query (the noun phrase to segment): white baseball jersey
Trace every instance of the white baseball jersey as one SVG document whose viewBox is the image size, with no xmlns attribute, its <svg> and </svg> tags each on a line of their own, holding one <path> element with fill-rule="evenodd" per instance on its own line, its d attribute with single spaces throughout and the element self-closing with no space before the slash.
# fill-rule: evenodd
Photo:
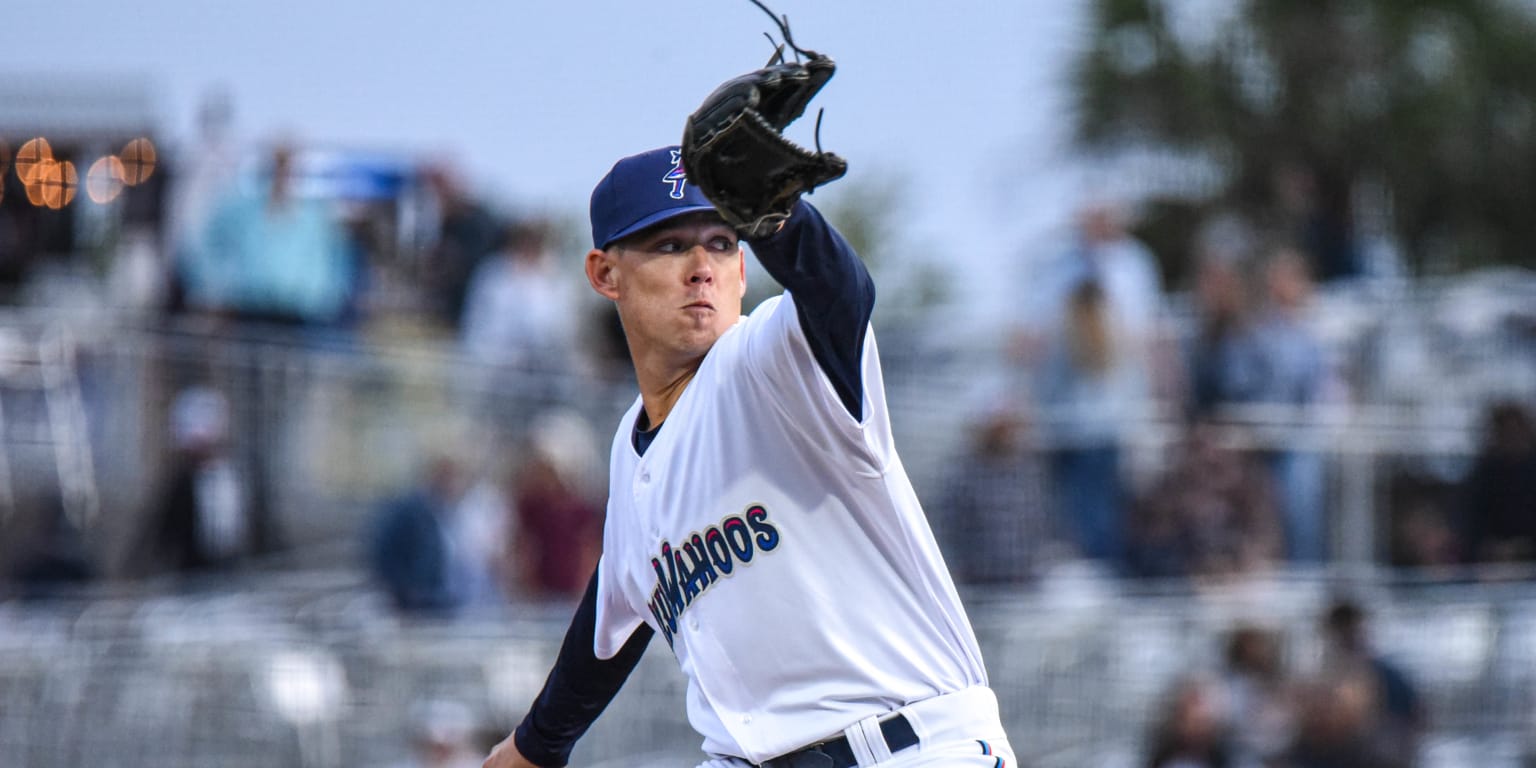
<svg viewBox="0 0 1536 768">
<path fill-rule="evenodd" d="M 756 763 L 835 734 L 856 721 L 932 696 L 986 683 L 977 642 L 917 499 L 894 448 L 874 334 L 867 330 L 861 360 L 864 419 L 853 419 L 808 347 L 790 293 L 765 302 L 718 339 L 642 457 L 630 438 L 642 405 L 638 399 L 621 422 L 613 441 L 609 500 L 598 586 L 596 656 L 611 659 L 643 620 L 669 643 L 688 681 L 686 710 L 708 753 L 743 757 Z"/>
</svg>

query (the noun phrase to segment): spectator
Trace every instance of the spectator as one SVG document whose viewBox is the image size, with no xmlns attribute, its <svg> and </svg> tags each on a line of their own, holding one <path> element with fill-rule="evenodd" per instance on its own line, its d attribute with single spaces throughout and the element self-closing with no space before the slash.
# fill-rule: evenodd
<svg viewBox="0 0 1536 768">
<path fill-rule="evenodd" d="M 1350 600 L 1342 599 L 1334 602 L 1325 613 L 1322 628 L 1325 641 L 1324 679 L 1338 682 L 1339 687 L 1330 692 L 1332 699 L 1323 706 L 1339 709 L 1325 733 L 1351 737 L 1375 762 L 1363 762 L 1356 765 L 1412 766 L 1416 763 L 1419 743 L 1428 721 L 1416 687 L 1405 672 L 1371 647 L 1367 634 L 1367 614 L 1361 606 Z M 1356 727 L 1339 735 L 1345 722 Z"/>
<path fill-rule="evenodd" d="M 441 615 L 450 614 L 466 606 L 472 598 L 473 569 L 451 531 L 455 511 L 465 491 L 465 472 L 457 461 L 446 456 L 438 456 L 431 461 L 420 484 L 386 503 L 380 511 L 370 548 L 372 571 L 389 593 L 396 607 L 403 612 Z"/>
<path fill-rule="evenodd" d="M 1304 687 L 1296 736 L 1281 763 L 1286 768 L 1406 768 L 1413 763 L 1402 760 L 1397 751 L 1374 726 L 1373 712 L 1378 706 L 1376 692 L 1367 676 L 1354 672 L 1321 678 Z"/>
<path fill-rule="evenodd" d="M 1140 498 L 1131 527 L 1133 540 L 1131 555 L 1132 572 L 1144 577 L 1181 577 L 1224 578 L 1251 573 L 1277 560 L 1282 547 L 1271 479 L 1266 466 L 1254 454 L 1223 444 L 1236 433 L 1207 422 L 1191 425 L 1184 442 L 1176 451 L 1175 464 Z"/>
<path fill-rule="evenodd" d="M 250 189 L 236 189 L 217 206 L 207 228 L 202 248 L 191 252 L 195 259 L 183 264 L 185 300 L 189 309 L 231 322 L 239 329 L 268 336 L 296 328 L 311 331 L 340 324 L 348 307 L 353 275 L 343 231 L 324 202 L 302 195 L 295 169 L 295 150 L 285 143 L 273 146 L 266 175 Z M 285 540 L 273 504 L 273 446 L 282 444 L 288 424 L 286 408 L 269 407 L 271 357 L 260 346 L 236 342 L 231 347 L 236 379 L 229 390 L 236 401 L 239 464 L 250 485 L 249 506 L 256 552 L 265 553 L 281 550 Z"/>
<path fill-rule="evenodd" d="M 514 515 L 505 477 L 493 472 L 470 483 L 455 506 L 446 526 L 448 538 L 462 558 L 466 580 L 466 604 L 485 607 L 504 605 L 508 596 L 509 572 L 515 540 L 513 534 Z"/>
<path fill-rule="evenodd" d="M 1170 696 L 1167 710 L 1155 721 L 1146 768 L 1235 768 L 1227 723 L 1227 713 L 1223 711 L 1221 699 L 1216 689 L 1205 680 L 1192 679 L 1179 682 Z"/>
<path fill-rule="evenodd" d="M 1447 570 L 1456 568 L 1462 561 L 1461 544 L 1449 521 L 1453 514 L 1457 488 L 1455 484 L 1440 479 L 1429 473 L 1400 469 L 1392 474 L 1388 482 L 1388 509 L 1390 516 L 1390 564 L 1399 567 Z"/>
<path fill-rule="evenodd" d="M 435 243 L 430 251 L 426 284 L 434 314 L 445 327 L 457 332 L 463 322 L 469 283 L 479 265 L 496 247 L 502 226 L 490 209 L 470 195 L 456 175 L 446 165 L 425 169 L 423 175 L 439 206 L 439 219 Z"/>
<path fill-rule="evenodd" d="M 1199 328 L 1189 353 L 1190 385 L 1188 408 L 1191 418 L 1202 419 L 1210 417 L 1223 405 L 1254 402 L 1264 395 L 1268 375 L 1264 349 L 1253 323 L 1248 292 L 1239 264 L 1230 256 L 1213 252 L 1203 257 L 1197 271 L 1195 296 L 1199 315 Z"/>
<path fill-rule="evenodd" d="M 475 364 L 472 384 L 490 401 L 485 409 L 516 433 L 528 422 L 530 413 L 545 404 L 562 400 L 571 384 L 560 377 L 570 372 L 576 350 L 576 322 L 579 315 L 572 291 L 553 269 L 548 244 L 548 225 L 542 222 L 525 222 L 506 227 L 503 246 L 477 268 L 469 286 L 460 338 L 463 351 Z"/>
<path fill-rule="evenodd" d="M 1349 215 L 1352 204 L 1349 198 L 1355 188 L 1347 179 L 1293 160 L 1276 163 L 1271 172 L 1270 182 L 1273 204 L 1267 225 L 1279 237 L 1302 246 L 1313 259 L 1314 267 L 1311 271 L 1326 282 L 1355 277 L 1361 273 L 1360 246 L 1354 235 L 1356 228 Z"/>
<path fill-rule="evenodd" d="M 167 228 L 172 252 L 172 288 L 169 292 L 171 312 L 187 310 L 187 279 L 198 279 L 187 272 L 210 267 L 217 255 L 205 253 L 207 229 L 216 205 L 236 186 L 238 164 L 230 131 L 234 106 L 228 92 L 220 88 L 205 93 L 197 114 L 197 134 L 194 142 L 172 170 Z M 206 303 L 211 297 L 198 295 L 197 299 Z"/>
<path fill-rule="evenodd" d="M 1098 200 L 1082 208 L 1071 245 L 1034 272 L 1038 275 L 1033 317 L 1026 317 L 1022 349 L 1027 362 L 1037 371 L 1032 386 L 1052 452 L 1052 481 L 1060 497 L 1060 509 L 1083 554 L 1119 571 L 1124 561 L 1124 500 L 1120 447 L 1149 403 L 1148 345 L 1161 303 L 1158 274 L 1150 251 L 1126 232 L 1127 218 L 1120 205 Z"/>
<path fill-rule="evenodd" d="M 1256 333 L 1265 348 L 1266 372 L 1258 397 L 1263 402 L 1296 406 L 1305 406 L 1320 402 L 1329 379 L 1321 341 L 1308 324 L 1313 284 L 1304 258 L 1294 250 L 1280 248 L 1273 253 L 1262 267 L 1267 300 Z"/>
<path fill-rule="evenodd" d="M 1065 315 L 1070 298 L 1083 282 L 1096 282 L 1101 286 L 1113 334 L 1127 339 L 1132 348 L 1141 350 L 1154 332 L 1162 301 L 1160 282 L 1155 261 L 1150 251 L 1128 232 L 1129 216 L 1122 205 L 1105 200 L 1097 200 L 1084 205 L 1079 213 L 1074 236 L 1069 245 L 1033 271 L 1034 315 L 1024 318 L 1027 335 L 1038 338 L 1049 337 Z"/>
<path fill-rule="evenodd" d="M 253 552 L 251 537 L 253 533 L 247 502 L 247 480 L 229 449 L 230 405 L 220 391 L 197 385 L 178 393 L 171 410 L 171 440 L 174 452 L 167 478 L 158 490 L 147 516 L 148 524 L 133 554 L 132 570 L 142 573 L 189 573 L 233 568 Z"/>
<path fill-rule="evenodd" d="M 505 227 L 501 247 L 477 268 L 470 283 L 461 340 L 466 353 L 476 361 L 488 364 L 563 370 L 573 343 L 574 298 L 552 267 L 547 224 L 540 222 L 523 222 Z"/>
<path fill-rule="evenodd" d="M 1221 679 L 1225 702 L 1230 714 L 1234 764 L 1245 768 L 1275 765 L 1292 741 L 1294 725 L 1294 693 L 1282 667 L 1278 642 L 1273 633 L 1252 625 L 1243 625 L 1234 629 L 1228 638 L 1224 668 Z"/>
<path fill-rule="evenodd" d="M 267 177 L 254 193 L 237 192 L 224 200 L 212 217 L 200 257 L 184 269 L 186 298 L 191 307 L 229 316 L 238 323 L 296 327 L 329 325 L 339 320 L 348 304 L 351 272 L 342 229 L 322 203 L 299 195 L 294 172 L 294 149 L 282 143 L 272 149 Z"/>
<path fill-rule="evenodd" d="M 591 487 L 597 449 L 590 428 L 575 414 L 557 411 L 541 415 L 530 430 L 525 460 L 515 476 L 515 496 L 517 562 L 521 564 L 521 585 L 525 592 L 539 599 L 573 600 L 581 597 L 601 553 L 603 512 L 593 498 Z"/>
<path fill-rule="evenodd" d="M 353 205 L 340 219 L 343 235 L 342 244 L 346 283 L 346 300 L 337 319 L 337 325 L 346 328 L 357 328 L 370 318 L 372 295 L 376 282 L 375 272 L 384 259 L 385 241 L 380 231 L 384 223 L 380 219 L 389 215 L 376 213 L 377 203 Z"/>
<path fill-rule="evenodd" d="M 1293 418 L 1302 422 L 1308 408 L 1321 402 L 1328 377 L 1322 344 L 1307 322 L 1307 312 L 1312 285 L 1305 259 L 1295 251 L 1280 248 L 1265 264 L 1264 273 L 1268 302 L 1255 334 L 1262 348 L 1264 360 L 1262 382 L 1255 399 L 1269 405 L 1285 408 Z M 1296 563 L 1321 563 L 1327 555 L 1327 522 L 1324 516 L 1324 464 L 1322 455 L 1302 445 L 1300 439 L 1292 435 L 1268 457 L 1277 484 L 1279 506 L 1285 529 L 1287 558 Z"/>
<path fill-rule="evenodd" d="M 1486 412 L 1483 444 L 1466 482 L 1466 554 L 1470 561 L 1480 563 L 1531 562 L 1536 559 L 1536 421 L 1525 407 L 1511 400 L 1493 403 Z"/>
<path fill-rule="evenodd" d="M 1062 549 L 1053 522 L 1045 469 L 1034 447 L 1025 445 L 1028 426 L 1017 413 L 998 410 L 987 413 L 971 426 L 968 450 L 959 458 L 946 483 L 943 502 L 936 508 L 943 511 L 943 518 L 934 523 L 955 580 L 962 584 L 1020 584 L 1037 578 Z"/>
<path fill-rule="evenodd" d="M 1052 458 L 1053 480 L 1062 501 L 1062 511 L 1076 537 L 1077 545 L 1085 556 L 1105 562 L 1114 571 L 1123 567 L 1125 523 L 1121 460 L 1121 439 L 1146 399 L 1145 384 L 1125 336 L 1116 336 L 1103 284 L 1091 280 L 1080 283 L 1070 297 L 1062 333 L 1048 348 L 1037 390 L 1040 407 L 1051 416 L 1055 431 Z"/>
</svg>

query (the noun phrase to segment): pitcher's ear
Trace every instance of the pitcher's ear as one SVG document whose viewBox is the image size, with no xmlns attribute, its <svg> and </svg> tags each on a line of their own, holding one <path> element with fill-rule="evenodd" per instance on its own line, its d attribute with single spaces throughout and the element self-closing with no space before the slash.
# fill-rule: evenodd
<svg viewBox="0 0 1536 768">
<path fill-rule="evenodd" d="M 594 249 L 587 254 L 585 262 L 585 270 L 590 284 L 594 291 L 611 300 L 615 300 L 618 295 L 618 279 L 615 260 L 617 255 L 610 251 Z"/>
</svg>

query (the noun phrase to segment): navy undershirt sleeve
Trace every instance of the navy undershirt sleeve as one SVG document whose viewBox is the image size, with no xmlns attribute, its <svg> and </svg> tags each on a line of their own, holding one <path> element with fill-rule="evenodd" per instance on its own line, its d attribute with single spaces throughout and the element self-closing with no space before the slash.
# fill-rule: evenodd
<svg viewBox="0 0 1536 768">
<path fill-rule="evenodd" d="M 860 363 L 864 338 L 875 301 L 874 283 L 864 265 L 841 235 L 810 205 L 801 199 L 782 229 L 770 236 L 750 241 L 751 248 L 767 272 L 793 295 L 800 323 L 815 357 L 850 414 L 857 420 L 862 420 L 862 380 Z"/>
<path fill-rule="evenodd" d="M 640 625 L 618 653 L 609 660 L 598 659 L 594 651 L 598 577 L 595 571 L 566 635 L 556 661 L 540 693 L 514 735 L 514 743 L 521 754 L 536 765 L 557 768 L 567 765 L 573 747 L 615 696 L 640 660 L 654 632 L 647 624 Z"/>
</svg>

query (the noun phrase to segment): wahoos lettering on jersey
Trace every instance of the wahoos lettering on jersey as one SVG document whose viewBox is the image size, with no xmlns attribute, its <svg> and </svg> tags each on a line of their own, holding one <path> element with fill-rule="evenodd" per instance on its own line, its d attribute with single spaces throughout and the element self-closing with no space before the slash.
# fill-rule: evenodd
<svg viewBox="0 0 1536 768">
<path fill-rule="evenodd" d="M 694 599 L 741 566 L 749 565 L 757 554 L 771 552 L 780 544 L 779 530 L 769 521 L 767 509 L 760 505 L 752 505 L 741 515 L 732 515 L 700 532 L 694 532 L 675 549 L 669 541 L 661 542 L 659 555 L 650 560 L 657 577 L 657 585 L 648 606 L 670 647 L 680 618 Z"/>
</svg>

